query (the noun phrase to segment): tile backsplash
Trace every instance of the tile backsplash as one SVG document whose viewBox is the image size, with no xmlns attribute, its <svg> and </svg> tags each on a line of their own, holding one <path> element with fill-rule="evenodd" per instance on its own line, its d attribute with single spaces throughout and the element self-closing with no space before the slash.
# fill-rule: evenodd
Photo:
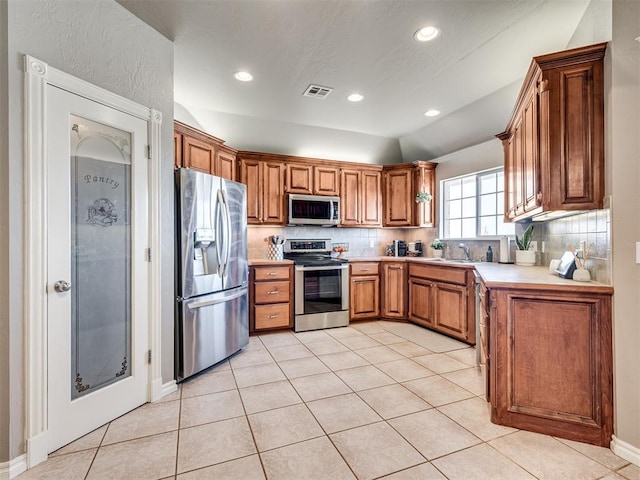
<svg viewBox="0 0 640 480">
<path fill-rule="evenodd" d="M 551 259 L 559 259 L 571 243 L 577 250 L 582 240 L 590 250 L 587 266 L 593 280 L 605 284 L 611 284 L 611 276 L 610 209 L 596 210 L 542 223 L 535 223 L 533 237 L 538 243 L 537 265 L 549 265 Z M 336 243 L 349 243 L 349 251 L 342 256 L 349 258 L 385 255 L 385 246 L 391 244 L 395 238 L 409 242 L 419 240 L 423 241 L 424 257 L 433 256 L 433 251 L 429 247 L 433 239 L 438 237 L 438 228 L 347 228 L 251 226 L 248 229 L 248 249 L 249 259 L 267 259 L 267 238 L 272 235 L 283 235 L 287 238 L 306 239 L 327 238 Z M 471 259 L 485 261 L 488 247 L 492 246 L 494 263 L 499 261 L 499 240 L 462 240 L 469 247 Z M 457 245 L 462 241 L 454 240 L 445 240 L 444 258 L 460 259 L 464 257 L 463 251 Z M 517 224 L 516 231 L 520 237 L 527 224 Z M 511 261 L 515 260 L 515 242 L 511 240 Z M 541 253 L 543 241 L 545 245 L 545 252 Z"/>
<path fill-rule="evenodd" d="M 606 284 L 612 284 L 611 271 L 610 209 L 595 210 L 568 217 L 546 222 L 544 226 L 543 238 L 545 242 L 545 252 L 541 257 L 542 264 L 548 265 L 552 259 L 560 258 L 564 252 L 568 250 L 568 245 L 572 245 L 576 249 L 580 249 L 580 242 L 585 242 L 585 246 L 589 251 L 589 257 L 586 263 L 591 276 L 592 280 Z"/>
</svg>

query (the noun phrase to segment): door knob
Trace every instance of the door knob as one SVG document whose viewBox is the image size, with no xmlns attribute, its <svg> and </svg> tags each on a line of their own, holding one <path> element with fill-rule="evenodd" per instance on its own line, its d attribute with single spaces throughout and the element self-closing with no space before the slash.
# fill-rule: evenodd
<svg viewBox="0 0 640 480">
<path fill-rule="evenodd" d="M 55 281 L 54 287 L 55 291 L 60 293 L 69 291 L 71 288 L 71 283 L 70 283 L 66 281 L 60 280 L 56 282 Z"/>
</svg>

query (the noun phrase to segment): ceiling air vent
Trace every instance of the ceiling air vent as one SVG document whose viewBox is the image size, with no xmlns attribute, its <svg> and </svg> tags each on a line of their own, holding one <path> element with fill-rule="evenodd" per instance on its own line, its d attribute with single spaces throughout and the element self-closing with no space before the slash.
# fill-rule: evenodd
<svg viewBox="0 0 640 480">
<path fill-rule="evenodd" d="M 303 97 L 304 96 L 315 98 L 322 99 L 326 98 L 333 90 L 333 88 L 310 84 L 303 93 Z"/>
</svg>

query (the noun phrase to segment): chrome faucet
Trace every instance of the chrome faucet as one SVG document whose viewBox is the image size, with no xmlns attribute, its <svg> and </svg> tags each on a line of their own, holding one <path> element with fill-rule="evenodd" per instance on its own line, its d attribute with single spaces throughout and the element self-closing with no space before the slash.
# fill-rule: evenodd
<svg viewBox="0 0 640 480">
<path fill-rule="evenodd" d="M 460 243 L 459 246 L 459 248 L 463 250 L 465 257 L 466 260 L 471 261 L 469 247 L 464 244 L 465 243 Z"/>
</svg>

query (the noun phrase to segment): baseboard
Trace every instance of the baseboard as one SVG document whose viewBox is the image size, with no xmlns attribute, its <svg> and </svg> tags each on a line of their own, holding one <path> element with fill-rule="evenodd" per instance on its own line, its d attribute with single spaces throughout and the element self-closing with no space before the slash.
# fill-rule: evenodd
<svg viewBox="0 0 640 480">
<path fill-rule="evenodd" d="M 640 467 L 640 448 L 632 445 L 617 438 L 613 435 L 610 447 L 613 453 L 622 458 Z"/>
<path fill-rule="evenodd" d="M 177 384 L 175 380 L 172 380 L 162 385 L 161 393 L 161 397 L 163 397 L 177 391 Z"/>
<path fill-rule="evenodd" d="M 162 381 L 161 379 L 157 379 L 151 382 L 150 402 L 154 402 L 160 399 L 163 395 L 162 391 L 163 389 Z"/>
<path fill-rule="evenodd" d="M 0 463 L 0 480 L 7 480 L 12 479 L 16 477 L 20 474 L 26 471 L 26 455 L 23 454 L 8 462 Z"/>
</svg>

